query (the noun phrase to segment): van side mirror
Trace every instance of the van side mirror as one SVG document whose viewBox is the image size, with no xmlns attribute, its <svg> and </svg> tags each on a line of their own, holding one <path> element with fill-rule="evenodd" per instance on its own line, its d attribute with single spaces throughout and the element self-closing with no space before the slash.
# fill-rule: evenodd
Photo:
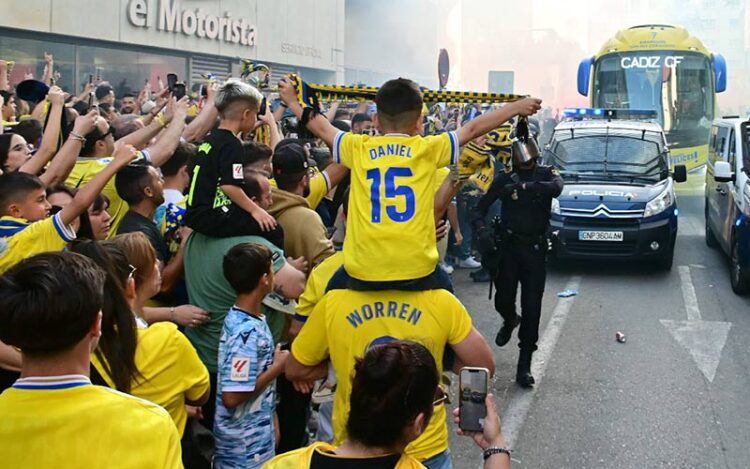
<svg viewBox="0 0 750 469">
<path fill-rule="evenodd" d="M 717 161 L 714 165 L 714 179 L 716 182 L 723 183 L 733 182 L 736 177 L 732 170 L 730 163 L 725 161 Z"/>
<path fill-rule="evenodd" d="M 678 183 L 682 183 L 687 181 L 687 170 L 685 165 L 675 165 L 673 172 L 673 180 Z"/>
</svg>

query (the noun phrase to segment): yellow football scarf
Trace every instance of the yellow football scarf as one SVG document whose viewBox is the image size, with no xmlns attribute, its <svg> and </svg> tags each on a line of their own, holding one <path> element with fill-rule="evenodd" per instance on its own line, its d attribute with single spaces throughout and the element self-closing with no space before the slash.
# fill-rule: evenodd
<svg viewBox="0 0 750 469">
<path fill-rule="evenodd" d="M 374 100 L 378 91 L 378 87 L 311 84 L 304 82 L 298 75 L 292 74 L 289 76 L 297 91 L 298 100 L 305 106 L 312 107 L 317 107 L 320 102 L 348 100 L 359 101 Z M 521 95 L 457 91 L 436 90 L 422 89 L 423 100 L 427 102 L 462 103 L 504 103 L 516 101 L 525 98 Z"/>
</svg>

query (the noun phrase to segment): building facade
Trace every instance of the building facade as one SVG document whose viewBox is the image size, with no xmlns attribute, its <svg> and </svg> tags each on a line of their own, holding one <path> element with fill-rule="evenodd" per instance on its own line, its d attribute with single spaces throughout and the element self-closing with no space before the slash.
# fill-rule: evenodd
<svg viewBox="0 0 750 469">
<path fill-rule="evenodd" d="M 344 80 L 344 0 L 21 0 L 7 3 L 0 18 L 0 59 L 16 62 L 11 75 L 11 83 L 21 82 L 25 73 L 32 72 L 37 78 L 42 76 L 44 51 L 54 55 L 56 71 L 60 73 L 59 84 L 68 90 L 81 90 L 91 77 L 109 81 L 119 97 L 126 92 L 138 92 L 148 79 L 155 90 L 160 79 L 165 84 L 167 73 L 174 73 L 190 86 L 201 82 L 201 73 L 211 73 L 221 77 L 238 74 L 241 59 L 252 59 L 270 66 L 275 78 L 285 73 L 297 72 L 310 82 L 336 83 Z"/>
</svg>

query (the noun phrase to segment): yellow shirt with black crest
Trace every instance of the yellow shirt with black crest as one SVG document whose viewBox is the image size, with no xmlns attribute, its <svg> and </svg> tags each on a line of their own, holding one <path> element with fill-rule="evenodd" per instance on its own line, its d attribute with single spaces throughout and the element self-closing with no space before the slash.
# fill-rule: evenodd
<svg viewBox="0 0 750 469">
<path fill-rule="evenodd" d="M 197 401 L 210 389 L 208 369 L 201 361 L 194 347 L 189 341 L 177 328 L 175 324 L 168 322 L 159 322 L 145 329 L 138 329 L 137 346 L 134 360 L 140 374 L 132 384 L 131 394 L 157 404 L 167 410 L 174 421 L 181 438 L 187 421 L 186 401 Z M 92 364 L 110 387 L 114 387 L 114 382 L 97 356 L 92 353 L 91 358 Z"/>
<path fill-rule="evenodd" d="M 432 353 L 441 374 L 444 349 L 448 345 L 455 345 L 467 338 L 472 328 L 471 317 L 459 300 L 447 290 L 432 290 L 411 292 L 392 290 L 363 292 L 350 290 L 334 290 L 328 292 L 316 306 L 292 344 L 292 356 L 304 366 L 314 366 L 330 358 L 337 377 L 337 390 L 334 403 L 333 424 L 335 438 L 333 444 L 341 444 L 346 436 L 346 422 L 348 417 L 352 375 L 356 359 L 363 356 L 370 347 L 396 340 L 411 340 L 423 345 Z M 420 460 L 437 455 L 448 448 L 448 435 L 445 407 L 441 405 L 435 408 L 435 413 L 424 433 L 406 448 L 406 453 Z"/>
<path fill-rule="evenodd" d="M 333 160 L 351 169 L 351 182 L 346 239 L 344 246 L 345 259 L 344 266 L 349 276 L 366 281 L 395 281 L 422 278 L 432 273 L 437 265 L 438 257 L 435 234 L 434 208 L 436 169 L 457 163 L 458 157 L 458 139 L 454 131 L 429 137 L 395 134 L 373 136 L 339 132 L 334 139 L 332 152 Z"/>
</svg>

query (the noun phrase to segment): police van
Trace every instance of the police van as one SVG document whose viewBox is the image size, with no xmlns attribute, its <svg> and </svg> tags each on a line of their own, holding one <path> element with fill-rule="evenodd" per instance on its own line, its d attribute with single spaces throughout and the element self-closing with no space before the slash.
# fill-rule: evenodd
<svg viewBox="0 0 750 469">
<path fill-rule="evenodd" d="M 543 154 L 543 163 L 556 167 L 565 181 L 564 191 L 552 204 L 551 227 L 554 259 L 633 259 L 646 260 L 665 270 L 671 269 L 678 225 L 678 210 L 673 184 L 685 181 L 687 176 L 685 165 L 677 165 L 672 169 L 669 150 L 663 130 L 655 120 L 657 114 L 653 111 L 598 109 L 565 109 L 566 119 L 555 127 L 552 137 Z"/>
<path fill-rule="evenodd" d="M 710 134 L 705 193 L 705 237 L 708 247 L 720 247 L 730 258 L 730 276 L 732 289 L 739 294 L 750 292 L 750 183 L 747 176 L 750 171 L 750 153 L 748 149 L 750 120 L 738 118 L 723 118 L 714 121 Z"/>
</svg>

